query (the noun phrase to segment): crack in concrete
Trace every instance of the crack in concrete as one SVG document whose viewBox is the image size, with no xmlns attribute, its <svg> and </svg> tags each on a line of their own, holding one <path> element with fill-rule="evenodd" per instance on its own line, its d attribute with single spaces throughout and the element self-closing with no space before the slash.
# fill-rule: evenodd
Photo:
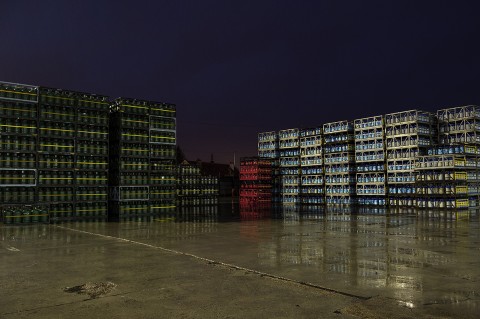
<svg viewBox="0 0 480 319">
<path fill-rule="evenodd" d="M 173 254 L 186 256 L 203 261 L 209 264 L 218 265 L 233 269 L 246 271 L 252 273 L 257 274 L 261 276 L 292 283 L 329 292 L 345 296 L 362 300 L 367 300 L 371 298 L 371 296 L 367 297 L 341 291 L 307 282 L 299 281 L 292 279 L 267 273 L 252 269 L 218 261 L 188 253 L 153 245 L 124 238 L 90 232 L 71 228 L 63 226 L 54 225 L 53 227 L 86 234 L 125 242 L 161 250 Z"/>
</svg>

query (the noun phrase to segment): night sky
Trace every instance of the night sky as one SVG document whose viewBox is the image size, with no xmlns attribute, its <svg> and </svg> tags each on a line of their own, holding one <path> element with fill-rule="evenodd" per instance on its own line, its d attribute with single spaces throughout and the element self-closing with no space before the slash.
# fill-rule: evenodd
<svg viewBox="0 0 480 319">
<path fill-rule="evenodd" d="M 190 159 L 210 160 L 212 152 L 215 161 L 227 163 L 238 157 L 256 155 L 257 132 L 297 127 L 315 126 L 331 121 L 358 118 L 416 108 L 431 111 L 441 108 L 470 104 L 480 104 L 480 6 L 477 1 L 223 1 L 200 0 L 196 1 L 109 1 L 93 0 L 71 1 L 13 1 L 2 1 L 0 13 L 0 80 L 5 81 L 54 87 L 101 94 L 175 103 L 177 107 L 178 127 L 178 143 Z"/>
</svg>

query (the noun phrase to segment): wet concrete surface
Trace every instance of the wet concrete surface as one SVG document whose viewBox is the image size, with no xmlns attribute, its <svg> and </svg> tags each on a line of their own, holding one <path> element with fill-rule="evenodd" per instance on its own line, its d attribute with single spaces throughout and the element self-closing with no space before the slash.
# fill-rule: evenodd
<svg viewBox="0 0 480 319">
<path fill-rule="evenodd" d="M 99 222 L 28 226 L 0 226 L 0 318 L 97 318 L 270 318 L 413 318 L 417 317 L 438 318 L 446 317 L 477 318 L 480 310 L 480 233 L 478 213 L 433 212 L 418 214 L 409 212 L 369 214 L 352 214 L 348 212 L 299 212 L 284 210 L 280 216 L 231 212 L 232 218 L 225 218 L 225 212 L 210 210 L 194 211 L 147 221 L 129 221 L 114 223 Z M 63 288 L 93 282 L 108 282 L 117 284 L 114 290 L 96 299 L 83 295 L 64 293 Z"/>
</svg>

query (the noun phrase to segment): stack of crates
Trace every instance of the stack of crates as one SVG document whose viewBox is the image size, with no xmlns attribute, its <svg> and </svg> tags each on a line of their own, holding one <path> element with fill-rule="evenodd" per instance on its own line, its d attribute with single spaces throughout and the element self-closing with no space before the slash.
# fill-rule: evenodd
<svg viewBox="0 0 480 319">
<path fill-rule="evenodd" d="M 181 207 L 198 206 L 209 206 L 218 204 L 219 186 L 219 181 L 218 177 L 212 176 L 206 176 L 201 174 L 201 170 L 199 166 L 185 162 L 177 166 L 177 206 Z"/>
<path fill-rule="evenodd" d="M 415 161 L 418 156 L 425 155 L 428 148 L 434 146 L 437 141 L 437 124 L 436 117 L 432 114 L 428 112 L 417 110 L 409 110 L 385 115 L 387 164 L 387 180 L 389 195 L 389 206 L 416 206 L 415 168 Z"/>
<path fill-rule="evenodd" d="M 108 212 L 108 172 L 109 150 L 109 113 L 110 103 L 106 96 L 97 95 L 85 93 L 77 93 L 76 127 L 75 174 L 75 211 L 77 219 L 106 219 Z"/>
<path fill-rule="evenodd" d="M 317 205 L 325 203 L 324 172 L 323 159 L 323 140 L 322 127 L 316 127 L 318 128 L 303 129 L 300 133 L 300 158 L 301 174 L 300 197 L 300 201 L 302 205 Z"/>
<path fill-rule="evenodd" d="M 415 168 L 416 180 L 417 206 L 421 208 L 432 208 L 465 209 L 478 206 L 478 197 L 480 193 L 479 174 L 479 158 L 476 146 L 460 145 L 454 146 L 446 146 L 436 147 L 429 150 L 429 155 L 418 157 Z"/>
<path fill-rule="evenodd" d="M 469 105 L 468 106 L 464 106 L 442 109 L 437 111 L 438 124 L 439 128 L 439 144 L 447 146 L 463 147 L 465 152 L 470 156 L 477 151 L 480 150 L 480 106 Z M 480 205 L 479 198 L 472 195 L 469 200 L 470 204 L 474 200 L 478 203 L 475 205 Z"/>
<path fill-rule="evenodd" d="M 271 182 L 272 178 L 272 160 L 256 157 L 246 157 L 240 159 L 240 189 L 239 198 L 240 206 L 243 207 L 254 206 L 260 208 L 267 208 L 271 206 L 272 188 Z"/>
<path fill-rule="evenodd" d="M 0 201 L 0 220 L 3 216 L 5 223 L 17 223 L 36 222 L 29 217 L 37 214 L 35 206 L 18 206 L 19 203 L 32 205 L 37 203 L 37 166 L 38 112 L 38 87 L 4 82 L 0 82 Z"/>
<path fill-rule="evenodd" d="M 359 205 L 386 206 L 387 187 L 386 182 L 385 152 L 384 119 L 381 115 L 354 120 L 355 145 L 355 160 L 357 168 L 356 179 L 356 193 Z"/>
<path fill-rule="evenodd" d="M 298 128 L 290 129 L 280 130 L 278 134 L 279 138 L 279 165 L 281 180 L 281 195 L 283 204 L 295 204 L 299 203 L 300 185 L 300 155 L 299 138 L 300 132 Z"/>
<path fill-rule="evenodd" d="M 437 111 L 437 115 L 439 127 L 439 143 L 442 145 L 452 145 L 465 144 L 479 146 L 480 144 L 480 107 L 472 105 L 465 106 L 443 109 Z"/>
<path fill-rule="evenodd" d="M 176 106 L 173 104 L 153 102 L 149 102 L 149 118 L 150 172 L 151 176 L 149 192 L 149 213 L 156 216 L 160 214 L 175 212 L 176 207 L 176 189 L 177 185 L 176 174 Z M 215 182 L 209 181 L 203 181 L 203 185 L 207 189 L 211 189 L 210 184 Z"/>
<path fill-rule="evenodd" d="M 326 199 L 327 205 L 349 205 L 357 203 L 356 199 L 355 178 L 356 171 L 355 160 L 355 152 L 354 129 L 353 122 L 345 120 L 323 124 L 324 144 L 325 187 Z"/>
<path fill-rule="evenodd" d="M 271 161 L 272 172 L 270 184 L 272 185 L 272 203 L 282 203 L 281 190 L 281 180 L 279 164 L 279 148 L 278 133 L 274 131 L 270 131 L 268 132 L 263 132 L 258 134 L 258 157 L 261 158 L 270 159 Z"/>
<path fill-rule="evenodd" d="M 72 220 L 76 218 L 75 207 L 75 163 L 76 141 L 76 109 L 77 99 L 76 92 L 69 91 L 52 88 L 40 88 L 39 121 L 38 170 L 38 203 L 50 204 L 51 209 L 50 213 L 54 221 L 61 220 Z"/>
<path fill-rule="evenodd" d="M 171 211 L 175 209 L 175 194 L 176 180 L 175 176 L 176 138 L 176 127 L 175 106 L 173 105 L 134 99 L 119 98 L 111 105 L 110 118 L 110 156 L 109 183 L 110 189 L 109 218 L 115 220 L 119 218 L 147 216 Z"/>
</svg>

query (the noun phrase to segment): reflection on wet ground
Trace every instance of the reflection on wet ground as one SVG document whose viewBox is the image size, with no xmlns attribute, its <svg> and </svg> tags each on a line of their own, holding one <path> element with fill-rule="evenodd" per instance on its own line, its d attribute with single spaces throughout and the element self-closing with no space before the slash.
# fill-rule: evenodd
<svg viewBox="0 0 480 319">
<path fill-rule="evenodd" d="M 339 291 L 364 296 L 382 295 L 396 299 L 407 307 L 440 307 L 447 313 L 453 314 L 460 308 L 463 313 L 476 314 L 480 309 L 480 238 L 479 215 L 477 211 L 419 211 L 411 210 L 310 208 L 301 210 L 293 208 L 274 209 L 257 207 L 240 207 L 229 204 L 217 207 L 191 208 L 167 216 L 130 220 L 111 224 L 100 222 L 61 224 L 66 227 L 126 239 L 188 253 L 214 260 L 318 285 Z M 14 237 L 20 240 L 37 240 L 50 236 L 67 236 L 55 239 L 64 242 L 64 249 L 59 249 L 59 253 L 67 253 L 69 241 L 76 236 L 75 232 L 55 233 L 48 229 L 56 226 L 37 226 L 33 227 L 1 227 L 1 240 Z"/>
</svg>

